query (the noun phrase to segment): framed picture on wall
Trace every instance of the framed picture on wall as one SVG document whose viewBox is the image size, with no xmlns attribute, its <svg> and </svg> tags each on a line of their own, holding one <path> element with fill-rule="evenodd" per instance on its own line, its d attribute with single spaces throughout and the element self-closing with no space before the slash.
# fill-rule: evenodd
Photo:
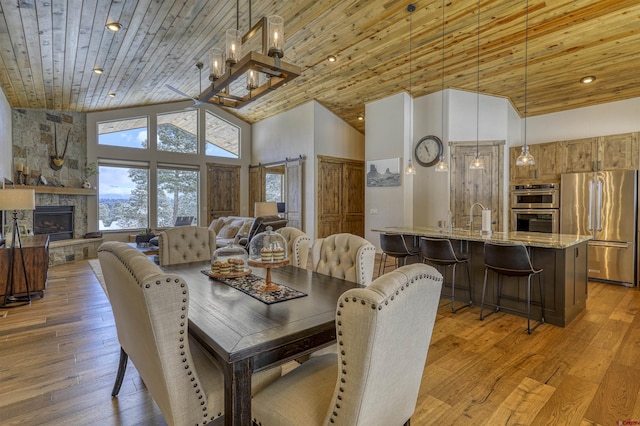
<svg viewBox="0 0 640 426">
<path fill-rule="evenodd" d="M 368 187 L 388 187 L 399 186 L 401 185 L 400 176 L 400 158 L 390 158 L 392 159 L 371 160 L 367 162 L 366 179 Z"/>
</svg>

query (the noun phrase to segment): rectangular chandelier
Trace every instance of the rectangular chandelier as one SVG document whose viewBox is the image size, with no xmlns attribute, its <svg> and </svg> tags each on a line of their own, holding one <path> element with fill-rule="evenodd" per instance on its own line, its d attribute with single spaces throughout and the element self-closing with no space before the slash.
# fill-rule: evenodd
<svg viewBox="0 0 640 426">
<path fill-rule="evenodd" d="M 213 83 L 199 95 L 199 100 L 213 104 L 233 108 L 240 108 L 301 75 L 301 68 L 292 64 L 282 61 L 284 35 L 282 18 L 275 16 L 263 17 L 249 32 L 242 37 L 241 41 L 243 45 L 249 40 L 260 30 L 262 31 L 262 53 L 250 51 L 240 59 L 236 60 L 241 48 L 239 35 L 228 35 L 238 31 L 234 30 L 227 31 L 227 40 L 226 59 L 222 54 L 222 49 L 212 48 L 210 53 L 211 69 L 210 79 Z"/>
</svg>

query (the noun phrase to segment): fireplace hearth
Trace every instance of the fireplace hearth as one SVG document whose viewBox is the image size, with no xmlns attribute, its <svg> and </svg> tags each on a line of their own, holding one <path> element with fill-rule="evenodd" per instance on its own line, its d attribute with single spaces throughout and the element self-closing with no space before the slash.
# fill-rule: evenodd
<svg viewBox="0 0 640 426">
<path fill-rule="evenodd" d="M 34 235 L 43 234 L 48 234 L 51 241 L 63 240 L 68 239 L 73 239 L 74 229 L 74 206 L 36 206 L 33 215 L 33 231 Z"/>
</svg>

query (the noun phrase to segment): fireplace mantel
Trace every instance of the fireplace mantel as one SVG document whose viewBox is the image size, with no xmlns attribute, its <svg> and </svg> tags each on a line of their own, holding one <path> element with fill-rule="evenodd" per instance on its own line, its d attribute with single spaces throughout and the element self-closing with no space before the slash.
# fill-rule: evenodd
<svg viewBox="0 0 640 426">
<path fill-rule="evenodd" d="M 93 196 L 98 195 L 95 189 L 76 188 L 70 187 L 39 186 L 16 185 L 16 188 L 23 189 L 34 189 L 35 193 L 50 194 L 80 195 Z"/>
</svg>

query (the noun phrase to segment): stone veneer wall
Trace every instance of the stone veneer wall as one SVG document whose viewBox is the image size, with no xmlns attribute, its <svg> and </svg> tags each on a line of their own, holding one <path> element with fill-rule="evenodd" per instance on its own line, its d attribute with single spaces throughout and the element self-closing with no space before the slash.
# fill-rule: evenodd
<svg viewBox="0 0 640 426">
<path fill-rule="evenodd" d="M 13 140 L 13 168 L 18 163 L 22 163 L 30 168 L 29 184 L 36 185 L 41 174 L 45 177 L 49 186 L 59 186 L 80 188 L 85 176 L 85 169 L 87 164 L 86 133 L 86 113 L 23 109 L 13 109 L 12 114 Z M 87 231 L 87 195 L 36 194 L 36 205 L 53 206 L 74 205 L 74 238 L 81 238 Z M 50 165 L 50 157 L 56 154 L 56 138 L 58 155 L 62 155 L 69 134 L 67 147 L 64 157 L 64 164 L 60 170 L 53 170 Z M 29 229 L 33 228 L 33 212 L 21 212 L 20 222 L 26 224 Z M 14 181 L 17 176 L 14 171 Z"/>
</svg>

